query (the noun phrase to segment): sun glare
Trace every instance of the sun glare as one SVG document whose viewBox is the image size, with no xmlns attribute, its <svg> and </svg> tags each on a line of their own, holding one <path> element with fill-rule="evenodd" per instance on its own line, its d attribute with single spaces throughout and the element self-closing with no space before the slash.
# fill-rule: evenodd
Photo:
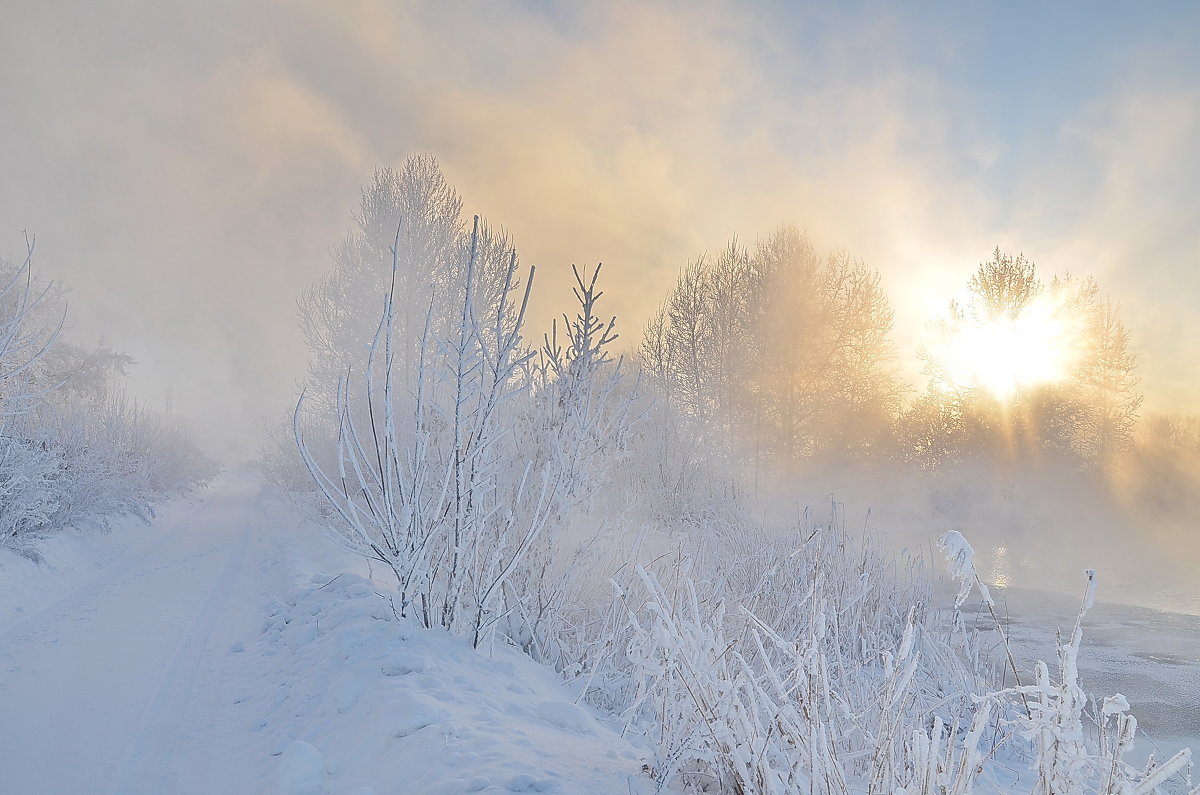
<svg viewBox="0 0 1200 795">
<path fill-rule="evenodd" d="M 1058 381 L 1068 374 L 1077 350 L 1077 335 L 1055 301 L 1042 297 L 1027 304 L 1016 316 L 985 319 L 968 318 L 935 348 L 935 354 L 944 365 L 948 380 L 947 389 L 984 389 L 1002 401 L 1007 401 L 1021 390 Z"/>
</svg>

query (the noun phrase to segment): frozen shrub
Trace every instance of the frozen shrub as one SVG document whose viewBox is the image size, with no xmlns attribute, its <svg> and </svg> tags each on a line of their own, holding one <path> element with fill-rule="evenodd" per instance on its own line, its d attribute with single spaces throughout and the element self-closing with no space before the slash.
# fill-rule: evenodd
<svg viewBox="0 0 1200 795">
<path fill-rule="evenodd" d="M 0 441 L 0 537 L 0 546 L 7 546 L 36 559 L 37 555 L 32 542 L 41 536 L 60 507 L 56 483 L 59 472 L 59 462 L 38 444 L 33 444 L 4 436 Z"/>
</svg>

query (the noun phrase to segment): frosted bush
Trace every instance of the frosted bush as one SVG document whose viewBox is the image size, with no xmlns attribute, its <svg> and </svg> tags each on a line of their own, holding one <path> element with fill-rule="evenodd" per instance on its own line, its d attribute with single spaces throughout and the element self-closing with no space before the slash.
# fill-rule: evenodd
<svg viewBox="0 0 1200 795">
<path fill-rule="evenodd" d="M 89 352 L 57 339 L 64 317 L 55 284 L 38 285 L 32 274 L 32 242 L 21 267 L 0 267 L 0 546 L 9 546 L 36 558 L 35 540 L 69 527 L 107 529 L 113 516 L 131 514 L 148 520 L 155 502 L 201 483 L 213 474 L 216 465 L 200 452 L 182 427 L 125 399 L 119 384 L 128 358 L 102 347 Z"/>
<path fill-rule="evenodd" d="M 43 535 L 51 518 L 60 508 L 56 483 L 59 467 L 57 457 L 38 445 L 5 436 L 0 438 L 0 528 L 0 545 L 13 548 L 31 557 L 37 557 L 32 542 Z"/>
</svg>

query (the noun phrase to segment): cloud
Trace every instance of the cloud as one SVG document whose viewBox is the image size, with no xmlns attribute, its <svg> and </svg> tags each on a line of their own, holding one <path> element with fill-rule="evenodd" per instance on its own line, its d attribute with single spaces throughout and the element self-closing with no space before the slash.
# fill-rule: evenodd
<svg viewBox="0 0 1200 795">
<path fill-rule="evenodd" d="M 1153 408 L 1196 412 L 1200 408 L 1194 396 L 1200 379 L 1200 364 L 1195 341 L 1200 338 L 1200 316 L 1194 298 L 1200 294 L 1200 227 L 1196 226 L 1195 186 L 1200 179 L 1200 154 L 1193 143 L 1200 138 L 1200 91 L 1194 86 L 1149 85 L 1149 80 L 1133 78 L 1113 87 L 1110 92 L 1061 127 L 1058 150 L 1023 180 L 1028 203 L 1011 222 L 1038 249 L 1037 262 L 1052 270 L 1095 275 L 1108 295 L 1119 303 L 1137 354 L 1143 387 Z"/>
<path fill-rule="evenodd" d="M 341 3 L 226 0 L 194 6 L 113 0 L 107 3 L 27 4 L 12 14 L 0 45 L 0 105 L 12 109 L 0 127 L 0 251 L 17 251 L 22 227 L 39 233 L 42 266 L 74 289 L 72 316 L 78 335 L 107 338 L 139 359 L 137 387 L 154 400 L 172 383 L 177 408 L 202 422 L 208 438 L 229 455 L 249 454 L 260 418 L 282 415 L 303 373 L 304 352 L 295 325 L 295 299 L 328 268 L 329 251 L 350 225 L 360 187 L 376 165 L 398 164 L 410 151 L 433 151 L 468 207 L 513 231 L 525 262 L 540 266 L 535 320 L 541 324 L 563 306 L 571 263 L 606 262 L 607 302 L 631 344 L 688 259 L 719 246 L 735 232 L 748 241 L 785 221 L 798 221 L 823 248 L 843 246 L 881 270 L 895 306 L 901 346 L 911 352 L 923 322 L 997 244 L 1013 243 L 1041 262 L 1086 263 L 1090 230 L 1151 223 L 1121 196 L 1153 194 L 1155 162 L 1113 166 L 1115 150 L 1180 148 L 1193 130 L 1184 95 L 1155 109 L 1179 128 L 1155 125 L 1162 140 L 1121 138 L 1137 130 L 1139 91 L 1131 89 L 1129 110 L 1105 115 L 1078 170 L 1060 184 L 1079 186 L 1099 167 L 1104 188 L 1088 211 L 1055 224 L 1038 216 L 1034 236 L 1012 221 L 1035 218 L 1033 211 L 1013 213 L 989 180 L 1007 163 L 1002 132 L 961 118 L 978 100 L 941 70 L 957 50 L 922 40 L 920 20 L 822 8 L 766 7 L 753 15 L 737 4 L 500 2 L 479 6 L 363 0 Z M 1171 225 L 1160 241 L 1165 281 L 1175 273 L 1188 230 Z M 1130 296 L 1156 293 L 1128 286 L 1115 258 L 1108 278 Z M 1033 175 L 1023 185 L 1058 206 L 1064 202 Z M 1152 225 L 1172 223 L 1178 215 L 1155 205 Z M 1129 235 L 1122 245 L 1132 254 L 1148 235 Z"/>
</svg>

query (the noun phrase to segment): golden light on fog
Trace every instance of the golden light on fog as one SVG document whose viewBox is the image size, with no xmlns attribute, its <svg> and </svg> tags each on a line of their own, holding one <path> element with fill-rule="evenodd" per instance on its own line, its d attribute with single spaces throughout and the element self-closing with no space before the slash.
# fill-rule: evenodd
<svg viewBox="0 0 1200 795">
<path fill-rule="evenodd" d="M 942 365 L 948 377 L 944 388 L 962 390 L 983 389 L 1001 401 L 1011 400 L 1019 391 L 1060 381 L 1068 376 L 1079 354 L 1081 329 L 1050 295 L 1042 295 L 1024 305 L 1018 313 L 979 318 L 966 317 L 943 338 L 931 345 L 931 353 Z"/>
</svg>

